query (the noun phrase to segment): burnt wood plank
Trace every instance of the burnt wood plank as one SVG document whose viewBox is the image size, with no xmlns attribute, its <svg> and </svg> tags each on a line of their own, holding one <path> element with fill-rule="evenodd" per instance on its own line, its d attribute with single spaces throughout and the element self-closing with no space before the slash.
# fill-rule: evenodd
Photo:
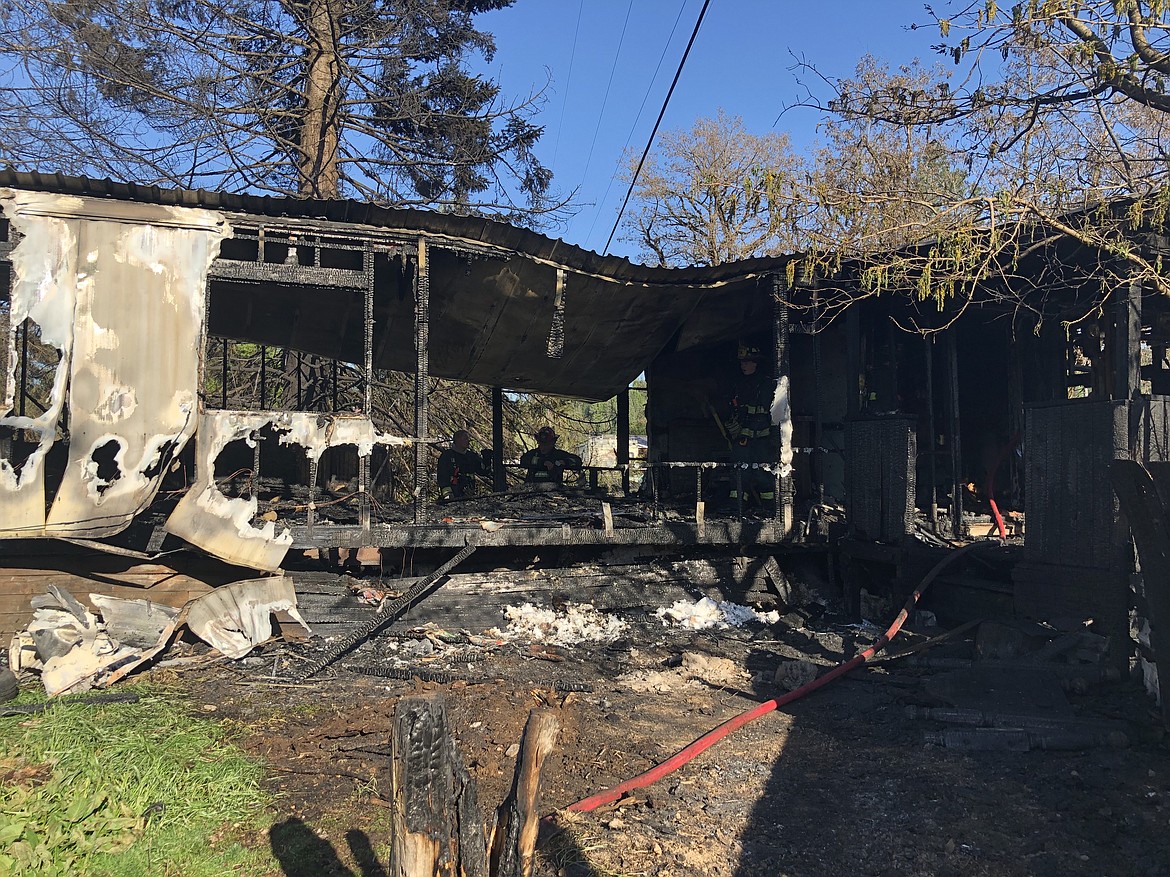
<svg viewBox="0 0 1170 877">
<path fill-rule="evenodd" d="M 1131 460 L 1115 460 L 1110 464 L 1109 471 L 1112 482 L 1136 544 L 1141 564 L 1151 631 L 1151 641 L 1155 654 L 1160 691 L 1170 678 L 1170 523 L 1151 476 L 1139 463 Z M 1161 696 L 1163 724 L 1170 729 L 1170 697 Z"/>
</svg>

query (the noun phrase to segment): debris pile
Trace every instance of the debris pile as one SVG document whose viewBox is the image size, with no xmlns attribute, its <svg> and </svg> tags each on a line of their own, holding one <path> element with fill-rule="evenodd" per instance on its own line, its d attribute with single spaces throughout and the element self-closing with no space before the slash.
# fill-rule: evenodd
<svg viewBox="0 0 1170 877">
<path fill-rule="evenodd" d="M 28 626 L 14 635 L 9 650 L 9 665 L 14 673 L 37 672 L 49 696 L 109 687 L 164 650 L 183 626 L 227 657 L 240 658 L 273 636 L 273 618 L 286 638 L 302 638 L 310 632 L 298 613 L 292 582 L 283 575 L 235 582 L 196 598 L 178 610 L 146 600 L 130 600 L 95 594 L 89 596 L 98 613 L 91 611 L 66 590 L 50 584 L 47 594 L 33 599 L 34 616 Z"/>
</svg>

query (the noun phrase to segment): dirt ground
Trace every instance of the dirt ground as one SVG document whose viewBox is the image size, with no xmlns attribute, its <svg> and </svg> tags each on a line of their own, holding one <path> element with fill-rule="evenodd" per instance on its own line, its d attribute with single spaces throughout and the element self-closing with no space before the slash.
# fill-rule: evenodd
<svg viewBox="0 0 1170 877">
<path fill-rule="evenodd" d="M 882 877 L 977 875 L 1057 877 L 1170 874 L 1170 750 L 1154 706 L 1137 681 L 1098 683 L 1093 665 L 1052 664 L 1035 675 L 1002 661 L 971 677 L 976 630 L 913 656 L 859 669 L 741 729 L 663 780 L 593 814 L 567 814 L 560 809 L 654 766 L 715 726 L 786 690 L 775 682 L 776 668 L 802 659 L 824 670 L 864 648 L 880 631 L 790 615 L 778 623 L 698 632 L 665 626 L 655 617 L 632 617 L 619 640 L 553 648 L 461 638 L 436 629 L 369 642 L 306 684 L 290 681 L 323 647 L 274 645 L 239 662 L 168 664 L 155 672 L 178 673 L 196 711 L 243 723 L 246 747 L 268 763 L 275 800 L 273 827 L 254 842 L 271 844 L 287 875 L 383 875 L 387 864 L 389 738 L 395 702 L 412 692 L 444 692 L 458 747 L 479 787 L 481 808 L 495 807 L 509 791 L 517 742 L 530 709 L 555 707 L 562 724 L 557 749 L 545 767 L 542 808 L 553 816 L 542 832 L 538 875 L 708 875 L 712 877 L 852 875 Z M 944 723 L 926 710 L 952 707 L 973 690 L 1021 712 L 1058 714 L 1060 723 L 1005 744 L 988 742 L 971 726 Z M 924 643 L 938 628 L 900 635 L 889 652 Z M 956 670 L 923 665 L 922 655 L 951 658 Z"/>
</svg>

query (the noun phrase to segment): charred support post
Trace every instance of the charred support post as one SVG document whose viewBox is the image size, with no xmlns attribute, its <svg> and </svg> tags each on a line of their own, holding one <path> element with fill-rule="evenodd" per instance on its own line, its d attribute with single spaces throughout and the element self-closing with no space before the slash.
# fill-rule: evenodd
<svg viewBox="0 0 1170 877">
<path fill-rule="evenodd" d="M 950 448 L 952 487 L 951 510 L 952 536 L 958 540 L 964 536 L 962 505 L 962 465 L 959 396 L 957 342 L 955 329 L 952 327 L 946 334 L 947 341 L 948 373 L 948 413 L 950 421 Z"/>
<path fill-rule="evenodd" d="M 253 450 L 253 469 L 251 475 L 249 491 L 250 496 L 255 499 L 259 498 L 261 470 L 261 446 L 262 438 L 258 430 L 252 434 L 252 438 L 255 442 Z"/>
<path fill-rule="evenodd" d="M 303 410 L 303 355 L 300 351 L 296 351 L 295 356 L 296 382 L 296 406 L 297 410 Z"/>
<path fill-rule="evenodd" d="M 861 333 L 860 314 L 861 304 L 847 308 L 845 315 L 846 344 L 847 416 L 853 418 L 860 414 L 861 362 Z"/>
<path fill-rule="evenodd" d="M 937 535 L 938 529 L 937 498 L 937 434 L 935 420 L 934 387 L 933 374 L 934 346 L 932 337 L 924 337 L 924 353 L 926 397 L 929 430 L 927 451 L 928 463 L 928 516 L 931 526 L 931 532 Z"/>
<path fill-rule="evenodd" d="M 786 276 L 774 272 L 771 276 L 771 288 L 773 304 L 775 357 L 775 374 L 778 381 L 781 376 L 789 376 L 789 319 L 787 303 L 789 291 Z M 781 522 L 782 538 L 792 537 L 794 526 L 794 502 L 795 488 L 792 474 L 782 475 L 780 469 L 779 447 L 776 459 L 775 490 L 777 506 L 777 514 Z"/>
<path fill-rule="evenodd" d="M 1112 347 L 1113 373 L 1114 377 L 1112 398 L 1119 400 L 1129 400 L 1141 393 L 1141 307 L 1142 285 L 1140 280 L 1130 280 L 1126 294 L 1116 303 L 1113 318 Z"/>
<path fill-rule="evenodd" d="M 225 337 L 221 343 L 221 408 L 226 410 L 228 402 L 228 341 Z"/>
<path fill-rule="evenodd" d="M 1163 725 L 1170 730 L 1170 617 L 1170 557 L 1167 553 L 1167 546 L 1170 542 L 1170 521 L 1153 476 L 1135 460 L 1114 460 L 1110 465 L 1110 479 L 1119 501 L 1121 510 L 1128 522 L 1140 561 L 1150 627 L 1151 644 L 1157 669 Z"/>
<path fill-rule="evenodd" d="M 616 464 L 620 467 L 623 493 L 629 495 L 630 477 L 629 469 L 630 457 L 629 453 L 630 435 L 630 399 L 628 387 L 616 396 L 617 431 L 616 444 Z"/>
<path fill-rule="evenodd" d="M 814 395 L 814 422 L 813 445 L 810 459 L 817 503 L 823 503 L 825 499 L 824 480 L 825 455 L 823 433 L 822 387 L 823 383 L 822 366 L 821 325 L 821 311 L 818 292 L 813 290 L 813 359 L 814 381 L 813 387 Z"/>
<path fill-rule="evenodd" d="M 374 258 L 372 249 L 367 245 L 363 253 L 363 265 L 365 276 L 364 303 L 363 349 L 364 353 L 363 372 L 364 389 L 363 398 L 363 416 L 368 420 L 372 419 L 373 406 L 372 395 L 374 365 L 373 335 L 374 329 Z M 365 536 L 364 541 L 368 544 L 368 536 L 371 524 L 370 469 L 371 455 L 359 455 L 359 523 Z"/>
<path fill-rule="evenodd" d="M 259 383 L 259 409 L 264 410 L 267 406 L 267 346 L 261 345 L 259 349 L 260 360 Z"/>
<path fill-rule="evenodd" d="M 503 414 L 503 390 L 499 387 L 492 387 L 492 469 L 493 489 L 497 492 L 502 492 L 507 489 L 506 476 L 503 463 L 504 427 Z"/>
<path fill-rule="evenodd" d="M 20 330 L 21 340 L 21 354 L 19 398 L 18 410 L 21 417 L 26 417 L 27 382 L 28 376 L 28 340 L 29 322 L 26 318 L 21 324 Z"/>
<path fill-rule="evenodd" d="M 419 524 L 423 523 L 427 508 L 426 488 L 428 480 L 426 448 L 426 441 L 428 430 L 428 403 L 427 390 L 429 371 L 429 308 L 430 288 L 426 238 L 420 237 L 417 244 L 417 267 L 415 281 L 415 335 L 416 357 L 415 400 L 414 490 L 414 523 Z"/>
</svg>

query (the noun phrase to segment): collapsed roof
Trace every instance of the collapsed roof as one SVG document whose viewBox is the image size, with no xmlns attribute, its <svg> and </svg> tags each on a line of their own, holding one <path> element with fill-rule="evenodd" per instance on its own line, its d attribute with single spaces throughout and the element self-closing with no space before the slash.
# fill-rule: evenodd
<svg viewBox="0 0 1170 877">
<path fill-rule="evenodd" d="M 603 256 L 522 228 L 482 218 L 385 207 L 350 200 L 323 201 L 179 190 L 0 169 L 0 186 L 88 199 L 80 214 L 100 218 L 104 200 L 219 212 L 229 230 L 210 269 L 209 332 L 357 363 L 362 363 L 364 318 L 362 292 L 373 274 L 373 366 L 410 373 L 416 369 L 414 286 L 418 240 L 427 242 L 429 293 L 429 375 L 488 386 L 597 400 L 610 398 L 627 387 L 668 344 L 683 348 L 731 340 L 756 320 L 771 320 L 768 296 L 759 295 L 760 277 L 784 271 L 789 258 L 752 260 L 723 266 L 679 269 L 646 267 L 616 256 Z M 310 263 L 295 250 L 306 239 L 323 245 Z"/>
</svg>

